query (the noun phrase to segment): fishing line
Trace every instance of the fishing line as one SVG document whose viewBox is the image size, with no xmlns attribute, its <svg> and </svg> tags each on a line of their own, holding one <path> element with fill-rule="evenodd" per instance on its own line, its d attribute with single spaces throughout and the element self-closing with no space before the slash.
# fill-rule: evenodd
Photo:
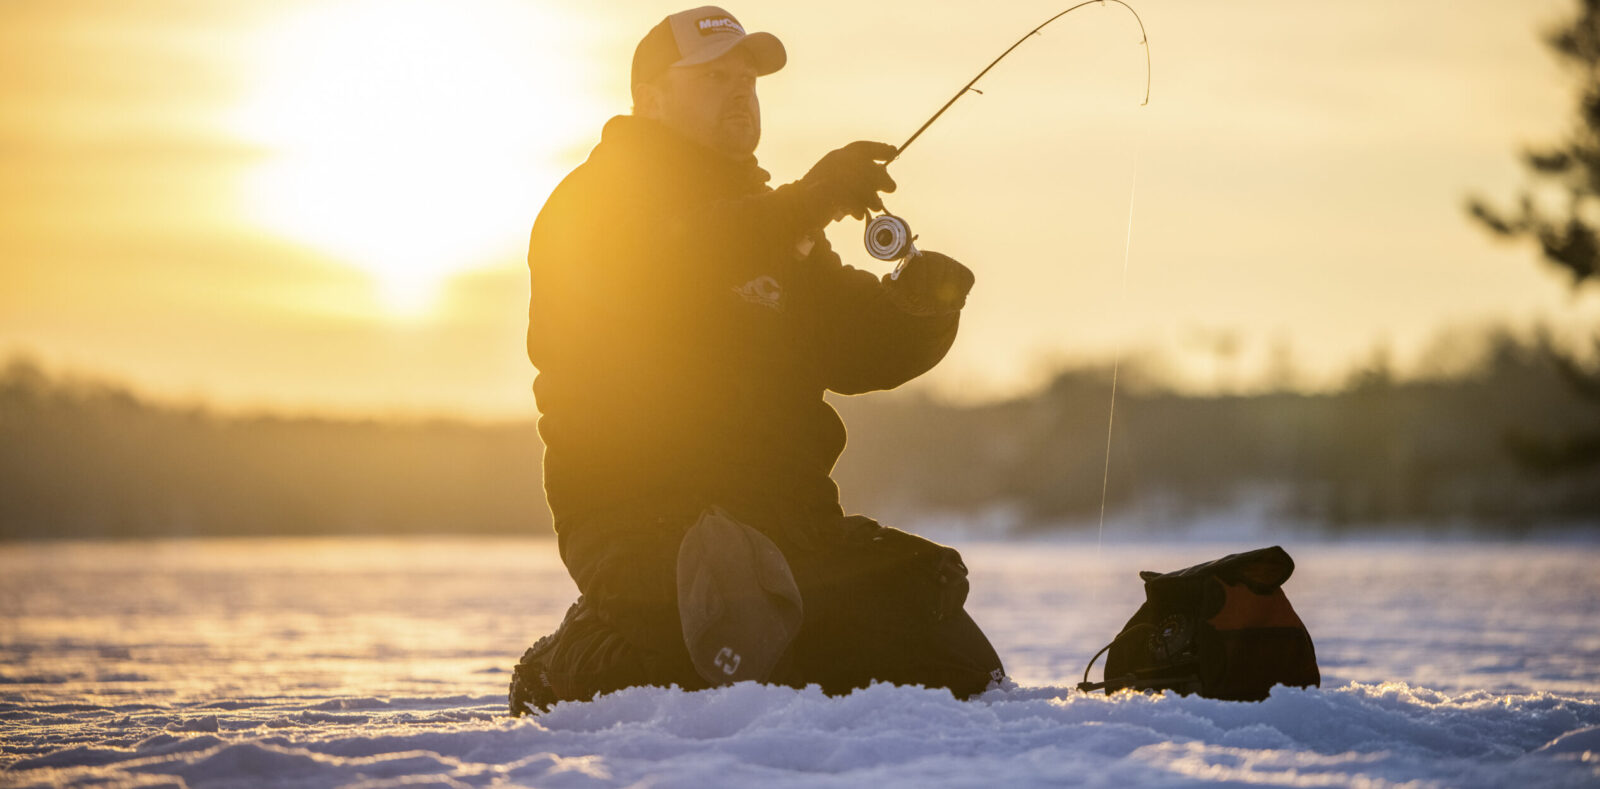
<svg viewBox="0 0 1600 789">
<path fill-rule="evenodd" d="M 969 92 L 983 94 L 974 86 L 1004 58 L 1051 23 L 1081 8 L 1098 3 L 1103 6 L 1109 1 L 1121 6 L 1134 16 L 1141 34 L 1140 44 L 1146 56 L 1146 84 L 1141 107 L 1149 104 L 1152 75 L 1151 55 L 1147 32 L 1137 11 L 1124 0 L 1086 0 L 1057 13 L 1029 31 L 1004 51 L 961 88 L 898 147 L 885 166 L 901 157 L 910 146 L 957 101 Z M 868 253 L 879 260 L 900 262 L 889 278 L 897 280 L 906 262 L 919 254 L 914 243 L 917 237 L 905 220 L 886 211 L 874 218 L 869 212 L 863 240 Z M 1097 539 L 1097 564 L 1102 550 L 1115 416 L 1115 406 L 1122 350 L 1119 346 L 1114 357 L 1108 413 L 1106 448 Z M 1118 305 L 1119 313 L 1125 304 L 1138 170 L 1138 147 L 1136 143 L 1135 147 Z"/>
<path fill-rule="evenodd" d="M 1116 399 L 1122 349 L 1119 343 L 1114 356 L 1111 384 L 1104 469 L 1097 541 L 1097 565 L 1101 557 L 1108 492 L 1109 478 Z M 1131 242 L 1138 173 L 1138 144 L 1134 148 L 1133 174 L 1129 200 L 1124 252 L 1117 308 L 1118 313 L 1123 312 L 1126 303 L 1127 277 L 1131 252 Z"/>
</svg>

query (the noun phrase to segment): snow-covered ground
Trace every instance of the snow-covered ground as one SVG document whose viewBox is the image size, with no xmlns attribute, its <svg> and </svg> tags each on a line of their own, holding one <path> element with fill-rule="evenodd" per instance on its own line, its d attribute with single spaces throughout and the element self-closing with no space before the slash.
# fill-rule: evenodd
<svg viewBox="0 0 1600 789">
<path fill-rule="evenodd" d="M 518 721 L 503 715 L 508 668 L 528 642 L 554 625 L 574 592 L 548 540 L 278 540 L 0 545 L 0 785 L 381 786 L 1099 786 L 1280 785 L 1597 786 L 1600 775 L 1600 547 L 1579 545 L 1284 543 L 1300 567 L 1285 588 L 1312 632 L 1325 679 L 1321 689 L 1279 690 L 1261 704 L 1169 696 L 1085 696 L 1071 689 L 1089 656 L 1114 634 L 1142 598 L 1138 569 L 1170 570 L 1257 544 L 1105 545 L 1064 542 L 960 545 L 974 574 L 970 609 L 1004 656 L 1015 684 L 964 704 L 939 691 L 879 685 L 844 698 L 751 684 L 693 694 L 638 688 Z"/>
</svg>

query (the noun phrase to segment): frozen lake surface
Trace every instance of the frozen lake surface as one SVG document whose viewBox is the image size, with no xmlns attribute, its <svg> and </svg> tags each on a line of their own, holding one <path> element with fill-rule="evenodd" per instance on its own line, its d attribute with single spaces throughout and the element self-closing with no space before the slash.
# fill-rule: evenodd
<svg viewBox="0 0 1600 789">
<path fill-rule="evenodd" d="M 575 592 L 549 540 L 271 540 L 0 544 L 0 785 L 303 786 L 1168 786 L 1265 784 L 1295 786 L 1597 786 L 1600 772 L 1600 547 L 1577 545 L 1284 543 L 1299 567 L 1285 589 L 1313 634 L 1324 679 L 1322 689 L 1279 689 L 1262 704 L 1170 696 L 1085 696 L 1072 690 L 1088 657 L 1112 637 L 1143 598 L 1138 569 L 1171 570 L 1259 544 L 1105 545 L 1078 543 L 960 544 L 973 573 L 972 612 L 1004 657 L 1015 684 L 965 704 L 940 691 L 878 686 L 842 698 L 750 684 L 692 694 L 637 688 L 534 718 L 510 719 L 504 709 L 509 667 L 532 640 L 554 626 Z"/>
</svg>

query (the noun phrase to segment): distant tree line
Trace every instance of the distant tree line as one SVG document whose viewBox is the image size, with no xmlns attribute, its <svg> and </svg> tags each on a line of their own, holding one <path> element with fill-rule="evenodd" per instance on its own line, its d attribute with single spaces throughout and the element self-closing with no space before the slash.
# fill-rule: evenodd
<svg viewBox="0 0 1600 789">
<path fill-rule="evenodd" d="M 1104 502 L 1109 511 L 1179 522 L 1251 503 L 1283 521 L 1335 530 L 1466 528 L 1509 534 L 1576 523 L 1600 529 L 1600 474 L 1519 463 L 1514 449 L 1529 436 L 1586 435 L 1600 428 L 1600 416 L 1569 385 L 1546 347 L 1497 334 L 1475 368 L 1448 376 L 1400 379 L 1383 364 L 1354 373 L 1344 388 L 1323 395 L 1284 391 L 1225 396 L 1190 396 L 1148 385 L 1119 391 L 1106 473 L 1110 371 L 1089 367 L 1062 370 L 1042 392 L 1001 402 L 963 407 L 913 395 L 837 399 L 850 430 L 850 444 L 836 472 L 848 508 L 908 524 L 933 514 L 971 523 L 998 507 L 1011 514 L 1013 532 L 1091 524 Z M 445 420 L 357 420 L 224 414 L 145 401 L 116 386 L 53 378 L 26 361 L 13 361 L 0 375 L 0 537 L 132 537 L 178 535 L 445 534 L 549 534 L 550 522 L 540 483 L 541 446 L 533 423 L 488 424 Z"/>
<path fill-rule="evenodd" d="M 837 472 L 850 504 L 902 514 L 945 511 L 974 515 L 1000 505 L 1022 530 L 1080 526 L 1096 521 L 1101 507 L 1173 524 L 1246 509 L 1289 523 L 1328 530 L 1463 529 L 1509 534 L 1576 525 L 1600 529 L 1600 473 L 1529 466 L 1515 452 L 1533 437 L 1579 435 L 1600 428 L 1600 415 L 1565 383 L 1558 362 L 1542 341 L 1523 342 L 1501 332 L 1488 339 L 1475 368 L 1446 376 L 1401 379 L 1382 361 L 1351 374 L 1343 389 L 1323 394 L 1282 391 L 1227 396 L 1188 396 L 1155 388 L 1118 392 L 1107 467 L 1110 370 L 1063 370 L 1044 391 L 1027 398 L 971 408 L 954 408 L 927 401 L 843 402 L 852 442 Z"/>
<path fill-rule="evenodd" d="M 545 533 L 551 526 L 540 483 L 540 445 L 532 423 L 487 425 L 445 420 L 343 420 L 303 417 L 220 415 L 200 408 L 182 408 L 143 402 L 124 389 L 101 383 L 52 380 L 27 361 L 13 361 L 0 376 L 0 537 L 136 537 L 160 535 L 287 535 L 397 533 Z"/>
</svg>

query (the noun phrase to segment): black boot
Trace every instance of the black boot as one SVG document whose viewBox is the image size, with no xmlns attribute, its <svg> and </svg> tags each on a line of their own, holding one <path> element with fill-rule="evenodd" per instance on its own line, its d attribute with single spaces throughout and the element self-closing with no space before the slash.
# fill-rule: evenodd
<svg viewBox="0 0 1600 789">
<path fill-rule="evenodd" d="M 518 665 L 514 667 L 508 694 L 509 713 L 513 717 L 519 717 L 531 711 L 546 712 L 556 704 L 559 699 L 550 681 L 548 670 L 548 660 L 570 622 L 577 616 L 582 600 L 581 596 L 569 609 L 562 622 L 555 631 L 540 638 L 524 653 Z"/>
</svg>

